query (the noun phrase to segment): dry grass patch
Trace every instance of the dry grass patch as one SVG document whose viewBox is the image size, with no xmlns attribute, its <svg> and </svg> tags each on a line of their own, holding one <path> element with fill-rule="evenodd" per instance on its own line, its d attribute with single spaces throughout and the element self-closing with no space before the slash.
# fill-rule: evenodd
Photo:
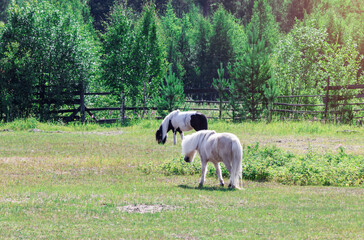
<svg viewBox="0 0 364 240">
<path fill-rule="evenodd" d="M 153 213 L 165 211 L 173 211 L 181 207 L 167 205 L 161 204 L 150 205 L 146 204 L 136 204 L 134 205 L 129 205 L 117 207 L 117 210 L 124 212 L 131 213 L 142 213 L 140 214 L 149 213 Z"/>
</svg>

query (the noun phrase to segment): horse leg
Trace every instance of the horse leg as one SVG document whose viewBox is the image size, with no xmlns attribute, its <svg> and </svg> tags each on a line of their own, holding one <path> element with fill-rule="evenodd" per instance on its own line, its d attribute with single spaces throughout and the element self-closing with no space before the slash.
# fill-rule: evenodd
<svg viewBox="0 0 364 240">
<path fill-rule="evenodd" d="M 215 169 L 216 169 L 216 173 L 220 182 L 220 186 L 224 187 L 222 186 L 224 186 L 224 181 L 222 177 L 221 170 L 219 163 L 214 163 Z"/>
<path fill-rule="evenodd" d="M 207 166 L 207 162 L 202 160 L 201 158 L 201 179 L 199 185 L 199 187 L 202 187 L 204 183 L 206 174 Z"/>
<path fill-rule="evenodd" d="M 231 171 L 232 167 L 230 162 L 225 162 L 227 163 L 224 162 L 225 165 L 228 171 L 230 176 L 229 183 L 228 187 L 231 188 L 232 187 L 231 178 Z"/>
<path fill-rule="evenodd" d="M 176 145 L 176 132 L 174 130 L 173 134 L 174 140 L 174 145 Z"/>
</svg>

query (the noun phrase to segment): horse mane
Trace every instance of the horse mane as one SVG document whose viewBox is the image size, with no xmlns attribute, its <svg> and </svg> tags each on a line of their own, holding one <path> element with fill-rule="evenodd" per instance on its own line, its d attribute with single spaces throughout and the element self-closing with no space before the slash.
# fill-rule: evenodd
<svg viewBox="0 0 364 240">
<path fill-rule="evenodd" d="M 185 137 L 182 142 L 182 154 L 187 154 L 194 150 L 197 150 L 198 147 L 205 137 L 209 137 L 211 134 L 215 134 L 216 132 L 212 130 L 202 130 L 186 136 Z"/>
</svg>

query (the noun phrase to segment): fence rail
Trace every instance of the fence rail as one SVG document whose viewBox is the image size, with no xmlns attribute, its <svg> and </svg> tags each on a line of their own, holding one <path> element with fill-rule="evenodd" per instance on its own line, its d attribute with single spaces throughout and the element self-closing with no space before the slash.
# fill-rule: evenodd
<svg viewBox="0 0 364 240">
<path fill-rule="evenodd" d="M 342 112 L 335 109 L 340 106 L 363 106 L 364 102 L 360 102 L 340 103 L 339 101 L 355 99 L 360 99 L 364 98 L 364 91 L 351 97 L 345 96 L 338 96 L 334 94 L 330 94 L 330 91 L 337 91 L 343 89 L 355 90 L 360 89 L 364 89 L 364 84 L 351 85 L 345 86 L 330 86 L 330 81 L 328 77 L 327 82 L 327 86 L 323 89 L 327 93 L 324 95 L 302 95 L 280 96 L 276 99 L 295 98 L 322 98 L 322 104 L 311 104 L 295 103 L 273 102 L 270 111 L 271 112 L 270 117 L 274 112 L 278 113 L 309 114 L 315 115 L 320 114 L 324 114 L 324 121 L 327 121 L 328 114 L 341 114 Z M 308 110 L 287 109 L 287 108 L 323 107 L 325 108 L 322 110 Z M 364 109 L 352 109 L 352 112 L 358 113 L 364 111 Z M 287 107 L 284 109 L 275 109 L 274 106 Z M 364 118 L 364 117 L 357 116 L 353 118 Z"/>
<path fill-rule="evenodd" d="M 293 114 L 300 114 L 317 115 L 322 114 L 325 121 L 327 120 L 328 114 L 341 114 L 335 107 L 344 106 L 363 106 L 364 102 L 358 102 L 340 103 L 339 101 L 351 99 L 360 99 L 364 98 L 364 91 L 350 98 L 330 94 L 330 91 L 334 92 L 341 89 L 346 89 L 353 90 L 364 89 L 364 84 L 344 86 L 329 86 L 330 82 L 327 78 L 327 86 L 323 89 L 327 94 L 309 95 L 302 95 L 280 96 L 277 97 L 278 101 L 271 103 L 270 112 L 270 119 L 273 113 L 282 114 L 288 113 Z M 109 92 L 88 92 L 76 91 L 71 93 L 81 97 L 68 102 L 71 104 L 79 104 L 78 108 L 60 110 L 50 112 L 56 114 L 63 114 L 72 113 L 68 116 L 61 116 L 66 122 L 75 120 L 85 122 L 87 113 L 91 118 L 92 120 L 101 123 L 106 123 L 120 121 L 122 122 L 125 118 L 125 111 L 143 111 L 157 110 L 157 107 L 141 107 L 125 106 L 123 93 L 120 97 L 120 106 L 114 107 L 87 107 L 85 103 L 85 97 L 90 96 L 106 96 L 112 94 Z M 192 103 L 203 106 L 189 108 L 189 110 L 218 112 L 221 119 L 230 119 L 232 118 L 222 116 L 222 111 L 231 111 L 227 109 L 222 109 L 222 104 L 229 104 L 229 101 L 203 100 L 186 100 L 186 103 Z M 322 103 L 307 104 L 303 103 L 285 103 L 283 99 L 290 99 L 292 98 L 320 98 Z M 101 112 L 102 111 L 113 111 L 120 112 L 119 118 L 101 119 L 96 117 L 96 113 Z M 184 94 L 217 94 L 216 89 L 186 89 Z M 364 111 L 361 107 L 360 109 L 352 109 L 352 111 L 356 113 Z M 364 118 L 360 116 L 356 116 L 356 118 Z M 205 106 L 214 105 L 210 107 Z"/>
</svg>

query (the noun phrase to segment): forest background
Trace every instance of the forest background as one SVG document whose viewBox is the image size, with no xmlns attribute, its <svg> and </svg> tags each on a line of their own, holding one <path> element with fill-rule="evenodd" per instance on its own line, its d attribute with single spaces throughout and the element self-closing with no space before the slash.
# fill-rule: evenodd
<svg viewBox="0 0 364 240">
<path fill-rule="evenodd" d="M 331 86 L 345 86 L 355 84 L 364 84 L 364 7 L 360 0 L 242 0 L 236 1 L 178 0 L 147 2 L 142 1 L 58 0 L 3 0 L 0 4 L 0 120 L 6 121 L 33 116 L 42 121 L 54 119 L 53 113 L 72 102 L 75 90 L 94 91 L 111 91 L 112 95 L 102 99 L 95 97 L 88 99 L 90 105 L 96 105 L 103 101 L 111 105 L 120 102 L 121 91 L 127 105 L 134 106 L 157 106 L 161 117 L 174 108 L 183 107 L 186 98 L 183 90 L 194 88 L 215 88 L 219 93 L 218 98 L 225 100 L 240 120 L 257 120 L 267 117 L 269 104 L 279 95 L 323 94 L 328 78 Z M 350 91 L 344 88 L 336 93 L 356 102 L 352 97 L 362 90 Z M 312 98 L 300 99 L 294 103 L 316 104 L 323 100 Z M 349 112 L 353 105 L 342 106 L 342 111 Z M 348 113 L 346 121 L 351 121 L 353 116 Z"/>
</svg>

